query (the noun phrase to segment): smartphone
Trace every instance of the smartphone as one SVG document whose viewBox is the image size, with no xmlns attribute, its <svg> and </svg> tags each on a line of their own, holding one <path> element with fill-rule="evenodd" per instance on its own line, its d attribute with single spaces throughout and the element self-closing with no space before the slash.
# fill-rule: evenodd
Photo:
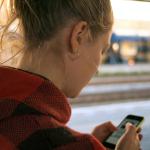
<svg viewBox="0 0 150 150">
<path fill-rule="evenodd" d="M 106 146 L 107 148 L 114 149 L 115 149 L 115 145 L 116 147 L 117 142 L 124 133 L 125 131 L 125 127 L 127 123 L 130 123 L 136 126 L 137 129 L 141 126 L 144 120 L 144 117 L 143 116 L 129 115 L 125 117 L 121 122 L 118 127 L 118 130 L 112 133 L 111 135 L 107 137 L 103 143 L 105 147 Z"/>
</svg>

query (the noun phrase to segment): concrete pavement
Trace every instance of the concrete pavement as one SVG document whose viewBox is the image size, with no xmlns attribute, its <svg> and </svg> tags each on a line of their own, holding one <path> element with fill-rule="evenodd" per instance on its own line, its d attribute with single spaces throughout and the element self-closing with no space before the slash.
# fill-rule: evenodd
<svg viewBox="0 0 150 150">
<path fill-rule="evenodd" d="M 104 104 L 98 103 L 91 106 L 89 105 L 84 105 L 84 107 L 81 107 L 79 104 L 78 107 L 73 107 L 72 113 L 72 117 L 68 125 L 74 129 L 79 130 L 77 131 L 83 132 L 90 133 L 95 126 L 104 122 L 107 121 L 111 120 L 116 125 L 120 123 L 120 122 L 126 115 L 131 114 L 140 115 L 145 117 L 145 121 L 143 125 L 143 129 L 142 132 L 144 136 L 142 143 L 141 142 L 142 148 L 144 150 L 150 150 L 150 141 L 149 143 L 150 137 L 150 99 L 148 100 L 141 100 L 143 101 L 138 100 L 135 102 L 130 101 L 132 102 L 121 103 L 117 103 L 111 104 L 112 103 L 106 104 Z"/>
</svg>

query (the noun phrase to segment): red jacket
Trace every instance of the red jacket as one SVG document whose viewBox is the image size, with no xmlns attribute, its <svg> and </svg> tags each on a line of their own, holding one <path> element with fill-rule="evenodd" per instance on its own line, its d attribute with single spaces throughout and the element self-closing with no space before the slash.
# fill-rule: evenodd
<svg viewBox="0 0 150 150">
<path fill-rule="evenodd" d="M 66 126 L 66 124 L 70 118 L 71 113 L 71 109 L 69 104 L 66 98 L 60 90 L 52 83 L 47 79 L 41 76 L 18 69 L 13 68 L 9 67 L 0 67 L 0 150 L 106 150 L 99 141 L 91 135 L 87 134 L 83 134 L 76 131 Z"/>
</svg>

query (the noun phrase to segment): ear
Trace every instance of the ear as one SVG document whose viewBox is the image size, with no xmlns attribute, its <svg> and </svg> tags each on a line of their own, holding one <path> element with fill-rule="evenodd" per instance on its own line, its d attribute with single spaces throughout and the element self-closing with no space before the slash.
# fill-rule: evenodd
<svg viewBox="0 0 150 150">
<path fill-rule="evenodd" d="M 83 21 L 78 22 L 76 25 L 75 24 L 72 30 L 72 32 L 70 38 L 70 54 L 73 58 L 80 55 L 81 47 L 83 43 L 84 45 L 84 41 L 87 39 L 88 35 L 88 26 L 87 22 Z"/>
</svg>

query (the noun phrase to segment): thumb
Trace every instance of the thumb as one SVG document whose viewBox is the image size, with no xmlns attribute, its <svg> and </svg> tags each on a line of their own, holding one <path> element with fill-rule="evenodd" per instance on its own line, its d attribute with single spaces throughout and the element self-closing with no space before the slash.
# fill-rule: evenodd
<svg viewBox="0 0 150 150">
<path fill-rule="evenodd" d="M 126 130 L 128 130 L 132 127 L 130 126 L 134 126 L 132 124 L 128 122 L 126 125 Z"/>
<path fill-rule="evenodd" d="M 125 129 L 126 130 L 126 134 L 135 135 L 136 135 L 136 127 L 130 123 L 127 123 Z"/>
</svg>

